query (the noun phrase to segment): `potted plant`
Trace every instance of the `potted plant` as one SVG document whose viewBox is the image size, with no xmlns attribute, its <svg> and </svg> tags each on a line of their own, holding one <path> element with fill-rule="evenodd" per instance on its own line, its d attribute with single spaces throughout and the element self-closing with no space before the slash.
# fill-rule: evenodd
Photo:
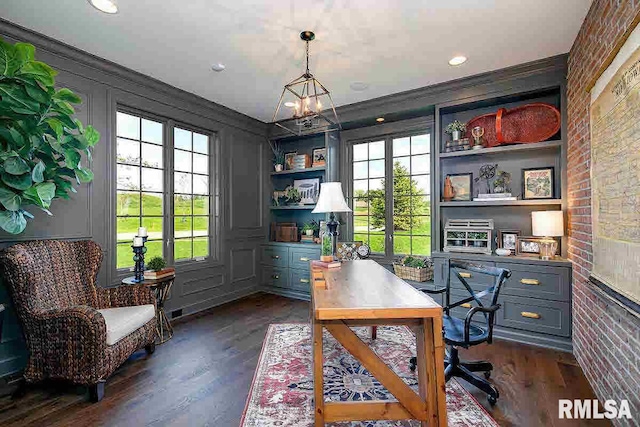
<svg viewBox="0 0 640 427">
<path fill-rule="evenodd" d="M 286 189 L 286 199 L 288 204 L 301 204 L 302 197 L 300 193 L 297 189 L 292 186 L 288 186 Z"/>
<path fill-rule="evenodd" d="M 282 171 L 284 168 L 285 157 L 285 153 L 281 145 L 276 142 L 269 142 L 271 149 L 273 153 L 273 159 L 275 171 L 278 172 Z"/>
<path fill-rule="evenodd" d="M 166 265 L 166 261 L 161 257 L 157 256 L 150 259 L 146 264 L 147 269 L 144 273 L 145 279 L 157 279 L 175 274 L 175 268 L 168 268 Z"/>
<path fill-rule="evenodd" d="M 446 133 L 451 135 L 453 141 L 458 141 L 462 136 L 466 130 L 466 124 L 459 121 L 455 119 L 453 122 L 448 124 L 445 129 Z"/>
<path fill-rule="evenodd" d="M 400 278 L 414 281 L 423 282 L 433 279 L 433 262 L 431 258 L 427 257 L 404 256 L 393 263 L 395 274 Z"/>
<path fill-rule="evenodd" d="M 70 193 L 75 193 L 74 184 L 90 183 L 95 175 L 90 169 L 92 150 L 100 138 L 100 134 L 91 126 L 84 126 L 75 116 L 75 110 L 72 104 L 81 104 L 81 98 L 69 89 L 56 87 L 55 80 L 57 72 L 48 65 L 35 59 L 35 47 L 26 43 L 7 43 L 0 38 L 0 128 L 0 228 L 11 234 L 21 234 L 27 226 L 27 218 L 34 219 L 33 215 L 27 210 L 34 207 L 52 215 L 49 210 L 53 200 L 58 198 L 70 199 Z"/>
<path fill-rule="evenodd" d="M 302 228 L 302 232 L 306 234 L 305 235 L 309 236 L 313 236 L 315 232 L 319 230 L 319 225 L 315 220 L 311 220 L 311 221 L 304 224 Z"/>
</svg>

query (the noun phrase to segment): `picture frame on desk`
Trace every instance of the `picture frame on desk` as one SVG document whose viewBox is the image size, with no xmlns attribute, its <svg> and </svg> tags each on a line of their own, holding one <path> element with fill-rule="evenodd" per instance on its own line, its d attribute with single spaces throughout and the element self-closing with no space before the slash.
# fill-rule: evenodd
<svg viewBox="0 0 640 427">
<path fill-rule="evenodd" d="M 516 253 L 517 256 L 532 257 L 540 257 L 540 249 L 539 242 L 543 240 L 542 238 L 530 236 L 517 236 Z M 559 255 L 561 253 L 560 246 L 560 242 L 558 238 L 558 248 L 555 255 Z"/>
<path fill-rule="evenodd" d="M 292 170 L 293 168 L 293 163 L 294 159 L 297 154 L 297 152 L 288 152 L 290 153 L 285 153 L 285 170 Z"/>
<path fill-rule="evenodd" d="M 511 251 L 511 255 L 516 255 L 517 243 L 518 238 L 521 234 L 521 230 L 499 230 L 497 244 L 498 248 L 503 249 L 507 249 Z"/>
</svg>

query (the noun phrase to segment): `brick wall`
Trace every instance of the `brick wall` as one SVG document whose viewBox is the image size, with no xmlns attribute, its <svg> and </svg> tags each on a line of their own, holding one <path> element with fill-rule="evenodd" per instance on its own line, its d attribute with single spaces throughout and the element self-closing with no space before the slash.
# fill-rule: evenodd
<svg viewBox="0 0 640 427">
<path fill-rule="evenodd" d="M 590 163 L 590 144 L 589 115 L 590 95 L 585 88 L 593 79 L 609 54 L 630 26 L 636 14 L 640 9 L 640 0 L 594 0 L 569 55 L 568 88 L 568 211 L 569 257 L 573 263 L 573 337 L 574 353 L 600 400 L 609 399 L 630 399 L 635 423 L 640 417 L 640 320 L 594 288 L 588 280 L 592 264 L 591 192 L 589 175 Z"/>
</svg>

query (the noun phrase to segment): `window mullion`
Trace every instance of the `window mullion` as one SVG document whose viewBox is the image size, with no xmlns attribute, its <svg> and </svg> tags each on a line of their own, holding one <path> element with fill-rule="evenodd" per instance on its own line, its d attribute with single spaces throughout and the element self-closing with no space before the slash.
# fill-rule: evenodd
<svg viewBox="0 0 640 427">
<path fill-rule="evenodd" d="M 175 123 L 169 120 L 166 127 L 167 128 L 165 136 L 166 143 L 164 152 L 165 156 L 165 205 L 164 220 L 166 225 L 164 228 L 164 235 L 165 255 L 170 265 L 175 265 L 175 259 L 173 239 L 174 233 L 174 180 L 174 158 L 173 154 L 174 150 L 174 140 L 173 136 Z"/>
<path fill-rule="evenodd" d="M 390 259 L 393 258 L 393 178 L 393 163 L 392 138 L 388 136 L 385 140 L 385 256 Z"/>
</svg>

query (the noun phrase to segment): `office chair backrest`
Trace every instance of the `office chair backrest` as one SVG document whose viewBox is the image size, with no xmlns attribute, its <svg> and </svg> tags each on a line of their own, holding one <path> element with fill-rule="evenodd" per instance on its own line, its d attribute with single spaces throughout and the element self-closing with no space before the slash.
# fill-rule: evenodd
<svg viewBox="0 0 640 427">
<path fill-rule="evenodd" d="M 448 261 L 449 264 L 447 282 L 446 305 L 444 309 L 447 315 L 450 309 L 471 302 L 475 302 L 478 307 L 487 308 L 499 308 L 497 302 L 501 288 L 504 283 L 511 275 L 511 271 L 506 269 L 481 265 L 460 260 L 452 259 Z M 475 292 L 462 275 L 460 270 L 465 270 L 471 272 L 492 276 L 494 280 L 492 285 L 483 291 Z M 470 295 L 451 304 L 450 297 L 451 281 L 452 277 L 452 271 Z M 489 342 L 491 342 L 495 312 L 495 310 L 488 312 L 482 311 L 489 333 Z M 491 294 L 490 304 L 488 307 L 482 302 L 482 298 Z"/>
</svg>

